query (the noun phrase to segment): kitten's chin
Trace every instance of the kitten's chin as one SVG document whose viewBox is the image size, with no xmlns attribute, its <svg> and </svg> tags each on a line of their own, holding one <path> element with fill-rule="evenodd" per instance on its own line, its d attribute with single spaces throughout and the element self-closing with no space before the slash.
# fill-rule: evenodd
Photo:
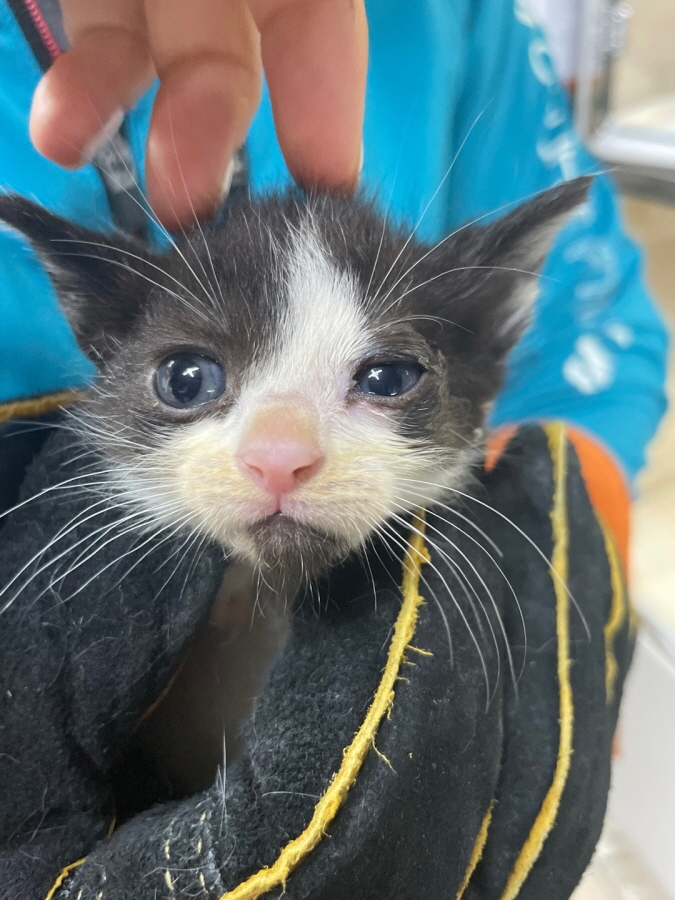
<svg viewBox="0 0 675 900">
<path fill-rule="evenodd" d="M 277 574 L 284 578 L 289 577 L 308 580 L 318 578 L 347 557 L 353 549 L 347 539 L 318 529 L 291 517 L 281 514 L 276 514 L 257 521 L 247 529 L 249 539 L 252 545 L 256 564 L 263 573 Z"/>
</svg>

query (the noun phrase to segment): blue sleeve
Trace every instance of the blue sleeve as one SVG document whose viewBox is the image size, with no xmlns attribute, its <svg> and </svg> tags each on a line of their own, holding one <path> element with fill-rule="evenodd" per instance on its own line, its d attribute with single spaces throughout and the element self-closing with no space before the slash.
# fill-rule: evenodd
<svg viewBox="0 0 675 900">
<path fill-rule="evenodd" d="M 646 447 L 665 409 L 664 387 L 667 343 L 666 330 L 644 286 L 640 251 L 624 231 L 614 185 L 607 175 L 599 174 L 584 209 L 563 229 L 544 269 L 533 325 L 511 356 L 507 383 L 492 414 L 494 425 L 532 418 L 561 417 L 596 435 L 618 459 L 631 478 L 644 464 Z M 465 85 L 454 120 L 455 146 L 467 138 L 453 169 L 453 187 L 447 206 L 446 231 L 536 193 L 560 181 L 600 170 L 596 162 L 581 146 L 571 125 L 566 96 L 559 85 L 542 35 L 530 19 L 524 4 L 483 0 L 470 27 L 470 44 L 466 60 Z"/>
<path fill-rule="evenodd" d="M 8 230 L 0 230 L 0 401 L 82 385 L 93 374 L 93 366 L 80 351 L 70 329 L 61 312 L 51 284 L 42 267 L 24 240 Z M 29 141 L 28 122 L 32 95 L 41 73 L 33 56 L 6 3 L 0 0 L 0 190 L 16 191 L 42 204 L 53 211 L 93 228 L 108 230 L 112 227 L 108 202 L 102 182 L 91 164 L 77 171 L 66 171 L 40 156 Z"/>
<path fill-rule="evenodd" d="M 24 239 L 13 232 L 0 228 L 0 402 L 85 385 L 94 374 L 94 366 L 79 349 L 43 267 Z M 114 224 L 104 183 L 93 165 L 89 164 L 75 171 L 68 171 L 40 156 L 30 141 L 28 125 L 33 92 L 41 76 L 41 71 L 5 0 L 0 0 L 0 190 L 17 192 L 39 203 L 56 213 L 82 225 L 103 232 L 113 231 Z M 147 129 L 155 90 L 154 86 L 139 102 L 127 118 L 134 154 L 138 162 L 140 186 L 143 190 L 143 167 Z M 152 235 L 161 246 L 161 232 L 155 228 Z"/>
</svg>

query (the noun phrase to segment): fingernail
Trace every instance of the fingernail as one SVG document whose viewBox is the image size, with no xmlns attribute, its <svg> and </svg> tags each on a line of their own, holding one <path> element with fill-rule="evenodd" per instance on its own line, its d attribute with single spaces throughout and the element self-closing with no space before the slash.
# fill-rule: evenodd
<svg viewBox="0 0 675 900">
<path fill-rule="evenodd" d="M 364 145 L 363 140 L 361 143 L 358 170 L 359 176 L 362 172 L 364 163 Z"/>
<path fill-rule="evenodd" d="M 82 151 L 82 155 L 83 161 L 91 162 L 98 151 L 102 146 L 116 134 L 120 127 L 124 118 L 124 110 L 120 108 L 113 113 L 99 131 L 87 142 Z"/>
<path fill-rule="evenodd" d="M 222 198 L 224 199 L 228 196 L 232 182 L 235 168 L 235 161 L 233 157 L 228 164 L 223 180 L 222 187 Z"/>
</svg>

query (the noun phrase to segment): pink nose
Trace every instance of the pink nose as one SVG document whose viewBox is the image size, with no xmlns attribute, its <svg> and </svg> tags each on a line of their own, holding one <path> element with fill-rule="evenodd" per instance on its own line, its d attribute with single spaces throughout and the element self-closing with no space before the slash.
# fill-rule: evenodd
<svg viewBox="0 0 675 900">
<path fill-rule="evenodd" d="M 275 411 L 259 417 L 243 439 L 237 455 L 238 463 L 250 478 L 278 501 L 317 473 L 323 464 L 324 458 L 313 428 L 305 421 Z"/>
</svg>

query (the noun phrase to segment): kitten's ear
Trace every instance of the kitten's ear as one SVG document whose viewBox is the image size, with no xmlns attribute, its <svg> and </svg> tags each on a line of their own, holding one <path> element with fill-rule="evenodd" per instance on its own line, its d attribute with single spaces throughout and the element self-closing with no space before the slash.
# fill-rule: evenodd
<svg viewBox="0 0 675 900">
<path fill-rule="evenodd" d="M 537 279 L 560 230 L 586 199 L 592 181 L 592 177 L 580 177 L 574 180 L 560 184 L 538 195 L 502 218 L 481 229 L 481 237 L 477 246 L 477 266 L 484 267 L 488 306 L 474 312 L 484 321 L 482 338 L 491 345 L 492 353 L 507 354 L 522 335 L 530 321 L 537 292 Z"/>
<path fill-rule="evenodd" d="M 83 228 L 49 212 L 42 207 L 18 195 L 0 194 L 0 220 L 26 237 L 44 265 L 54 286 L 62 309 L 82 350 L 96 362 L 109 352 L 111 339 L 119 339 L 129 330 L 140 310 L 147 295 L 147 285 L 143 271 L 153 265 L 140 244 L 124 237 L 99 233 Z"/>
</svg>

